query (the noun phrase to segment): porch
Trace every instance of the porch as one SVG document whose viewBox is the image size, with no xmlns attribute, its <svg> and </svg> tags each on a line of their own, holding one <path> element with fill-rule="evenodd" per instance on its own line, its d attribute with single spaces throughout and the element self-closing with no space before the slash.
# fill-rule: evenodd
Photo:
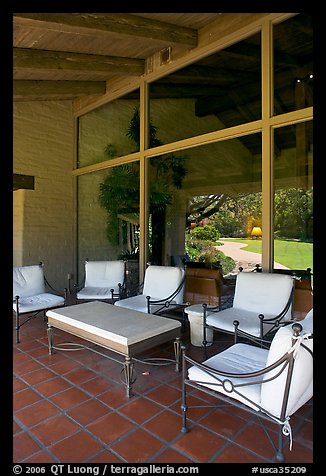
<svg viewBox="0 0 326 476">
<path fill-rule="evenodd" d="M 175 373 L 175 365 L 154 365 L 137 361 L 135 365 L 137 379 L 133 386 L 134 396 L 127 400 L 125 389 L 121 382 L 121 364 L 86 349 L 73 352 L 60 351 L 49 357 L 45 320 L 38 316 L 21 329 L 21 343 L 13 346 L 13 446 L 14 450 L 13 461 L 17 463 L 167 463 L 269 463 L 273 456 L 273 450 L 256 416 L 251 415 L 238 409 L 222 407 L 189 409 L 190 432 L 186 434 L 181 434 L 181 374 Z M 290 452 L 288 441 L 284 442 L 286 463 L 313 463 L 313 402 L 309 401 L 291 419 L 293 446 Z M 140 357 L 174 358 L 172 342 L 153 349 Z M 215 342 L 209 349 L 210 356 L 231 344 L 232 337 L 220 334 L 215 336 Z M 202 359 L 202 349 L 190 345 L 188 327 L 181 339 L 188 345 L 188 354 L 195 358 Z M 210 403 L 211 397 L 192 391 L 188 404 L 204 405 Z M 71 336 L 56 330 L 57 340 L 73 340 Z M 276 425 L 269 425 L 276 442 Z"/>
</svg>

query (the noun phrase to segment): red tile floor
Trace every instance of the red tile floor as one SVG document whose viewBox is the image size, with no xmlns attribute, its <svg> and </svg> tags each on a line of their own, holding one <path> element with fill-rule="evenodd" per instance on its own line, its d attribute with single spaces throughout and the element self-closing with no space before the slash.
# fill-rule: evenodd
<svg viewBox="0 0 326 476">
<path fill-rule="evenodd" d="M 46 324 L 41 315 L 21 327 L 21 343 L 13 345 L 13 463 L 241 463 L 270 463 L 273 457 L 273 450 L 255 416 L 234 407 L 196 408 L 187 411 L 190 432 L 181 434 L 181 374 L 175 371 L 175 365 L 154 365 L 136 361 L 135 366 L 137 378 L 133 386 L 134 396 L 128 399 L 121 379 L 122 364 L 100 355 L 109 351 L 96 347 L 101 354 L 84 349 L 72 352 L 58 351 L 52 356 L 48 355 L 47 328 Z M 293 446 L 290 452 L 287 439 L 285 443 L 286 463 L 313 463 L 313 404 L 310 400 L 291 419 Z M 173 345 L 169 343 L 147 352 L 147 357 L 174 358 Z M 213 401 L 212 397 L 192 390 L 188 398 L 188 404 L 204 405 Z M 233 343 L 230 336 L 217 335 L 215 343 L 209 349 L 210 355 Z M 202 349 L 191 345 L 187 328 L 181 339 L 187 344 L 189 355 L 200 360 L 203 356 Z M 56 341 L 82 341 L 56 329 Z M 270 425 L 273 437 L 276 437 L 276 425 Z M 123 361 L 123 357 L 111 353 L 116 360 Z"/>
</svg>

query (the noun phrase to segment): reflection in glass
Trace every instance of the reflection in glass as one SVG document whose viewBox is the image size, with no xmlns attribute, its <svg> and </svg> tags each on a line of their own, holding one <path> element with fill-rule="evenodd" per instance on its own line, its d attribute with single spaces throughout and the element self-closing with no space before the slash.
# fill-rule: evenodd
<svg viewBox="0 0 326 476">
<path fill-rule="evenodd" d="M 78 168 L 86 166 L 139 151 L 139 146 L 129 134 L 129 129 L 136 111 L 139 109 L 139 89 L 137 91 L 106 104 L 84 115 L 79 118 L 78 134 Z"/>
<path fill-rule="evenodd" d="M 274 62 L 274 115 L 304 108 L 313 105 L 313 35 L 312 14 L 301 13 L 281 23 L 274 25 L 273 30 Z"/>
<path fill-rule="evenodd" d="M 152 259 L 163 264 L 173 263 L 175 257 L 187 254 L 192 261 L 202 261 L 210 265 L 219 260 L 225 274 L 240 267 L 250 268 L 261 262 L 261 239 L 250 235 L 255 226 L 261 227 L 261 152 L 257 154 L 256 150 L 261 151 L 261 134 L 250 135 L 250 140 L 243 143 L 242 138 L 219 142 L 189 149 L 174 154 L 173 159 L 168 155 L 160 157 L 161 164 L 165 163 L 166 169 L 177 159 L 183 164 L 185 174 L 178 188 L 171 182 L 163 188 L 157 179 L 157 174 L 153 166 L 150 175 L 150 190 L 159 189 L 168 193 L 164 205 L 159 210 L 159 217 L 154 217 L 155 195 L 150 193 L 150 212 L 151 216 L 149 234 Z M 246 246 L 249 241 L 253 253 L 250 259 L 238 257 L 233 261 L 225 258 L 223 253 L 217 253 L 228 247 L 220 241 L 225 238 L 231 238 L 239 243 L 235 247 Z M 158 224 L 159 234 L 155 231 L 154 218 Z M 246 145 L 252 143 L 252 150 Z"/>
<path fill-rule="evenodd" d="M 260 32 L 198 61 L 150 84 L 150 118 L 159 130 L 158 138 L 164 143 L 172 142 L 198 135 L 257 120 L 261 117 L 261 41 Z"/>
<path fill-rule="evenodd" d="M 133 279 L 138 283 L 138 266 L 139 226 L 139 161 L 127 165 L 117 166 L 104 171 L 95 172 L 78 177 L 78 269 L 83 273 L 83 264 L 86 258 L 90 260 L 108 260 L 127 259 L 128 280 Z"/>
</svg>

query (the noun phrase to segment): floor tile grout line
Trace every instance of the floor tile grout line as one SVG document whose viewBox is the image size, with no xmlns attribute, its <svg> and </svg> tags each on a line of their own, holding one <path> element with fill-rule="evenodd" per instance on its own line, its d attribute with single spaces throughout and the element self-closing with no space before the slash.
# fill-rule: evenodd
<svg viewBox="0 0 326 476">
<path fill-rule="evenodd" d="M 136 397 L 139 398 L 143 397 L 161 406 L 158 412 L 154 413 L 140 423 L 136 423 L 130 418 L 133 428 L 126 432 L 121 437 L 107 445 L 99 438 L 99 444 L 103 447 L 94 454 L 99 454 L 106 450 L 113 454 L 121 461 L 122 457 L 114 451 L 113 445 L 119 440 L 123 441 L 125 437 L 140 428 L 162 443 L 161 448 L 147 459 L 151 462 L 158 455 L 162 453 L 167 449 L 170 448 L 189 459 L 189 453 L 182 453 L 174 444 L 182 436 L 178 435 L 170 441 L 165 440 L 147 428 L 143 426 L 157 416 L 167 411 L 171 412 L 181 417 L 180 413 L 175 409 L 178 399 L 166 405 L 156 401 L 150 397 L 150 392 L 167 386 L 174 389 L 178 388 L 177 376 L 173 379 L 173 383 L 166 380 L 162 382 L 157 381 L 154 386 L 146 389 L 145 393 L 141 393 L 139 390 L 135 391 Z M 68 374 L 74 370 L 67 371 L 64 375 L 52 370 L 50 365 L 46 364 L 42 360 L 45 356 L 31 356 L 27 350 L 19 350 L 30 359 L 33 359 L 40 364 L 41 368 L 45 368 L 53 372 L 59 377 L 64 379 L 69 384 L 69 388 L 76 388 L 90 396 L 86 402 L 93 400 L 100 402 L 106 406 L 110 412 L 113 412 L 128 420 L 129 416 L 120 411 L 129 404 L 133 400 L 128 400 L 116 407 L 112 407 L 100 398 L 108 391 L 106 391 L 94 394 L 84 389 L 82 385 L 92 380 L 92 377 L 84 381 L 76 382 L 69 381 Z M 103 378 L 103 374 L 92 367 L 93 362 L 87 360 L 86 363 L 82 359 L 72 359 L 65 355 L 65 357 L 77 364 L 76 371 L 86 369 L 91 371 Z M 101 416 L 86 425 L 75 420 L 67 412 L 79 406 L 85 402 L 79 402 L 72 407 L 65 409 L 60 408 L 60 414 L 65 415 L 71 420 L 75 422 L 80 429 L 86 431 L 88 425 L 102 418 Z M 301 428 L 306 422 L 312 423 L 307 411 L 302 415 L 296 415 L 295 426 L 292 430 L 300 433 Z M 206 417 L 203 415 L 193 421 L 189 418 L 193 427 L 198 425 L 206 430 L 218 435 L 225 439 L 226 437 L 208 428 L 201 421 Z M 251 450 L 235 442 L 235 441 L 225 445 L 225 448 L 232 444 L 237 446 L 257 457 L 262 458 Z M 27 387 L 35 390 L 34 385 L 30 384 L 17 374 L 16 378 L 23 382 Z M 118 380 L 104 376 L 105 379 L 111 382 L 114 386 L 121 385 Z M 42 347 L 47 345 L 43 342 L 36 340 Z M 40 399 L 46 399 L 46 396 L 40 392 Z M 88 460 L 95 459 L 93 454 L 86 459 Z M 312 413 L 312 404 L 310 409 L 308 408 L 310 416 Z M 24 431 L 17 422 L 20 429 L 19 433 Z M 52 395 L 56 395 L 65 390 L 62 390 Z M 92 438 L 96 438 L 95 434 L 91 433 Z M 16 390 L 17 394 L 24 389 Z M 242 427 L 239 432 L 243 431 L 245 427 Z M 219 450 L 212 458 L 219 454 Z M 311 452 L 311 447 L 306 449 Z M 55 404 L 49 398 L 50 403 Z M 193 397 L 199 398 L 197 394 Z M 46 382 L 51 380 L 50 377 Z M 63 376 L 67 374 L 67 378 Z"/>
</svg>

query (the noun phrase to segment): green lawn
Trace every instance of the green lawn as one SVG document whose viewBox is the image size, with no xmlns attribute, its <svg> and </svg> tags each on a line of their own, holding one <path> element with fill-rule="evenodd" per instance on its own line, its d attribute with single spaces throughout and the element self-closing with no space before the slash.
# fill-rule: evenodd
<svg viewBox="0 0 326 476">
<path fill-rule="evenodd" d="M 300 242 L 296 241 L 276 240 L 274 242 L 274 260 L 279 263 L 290 269 L 305 269 L 309 267 L 313 270 L 313 243 Z M 261 240 L 226 238 L 222 238 L 223 240 L 244 243 L 248 245 L 243 248 L 244 250 L 259 253 L 261 254 L 261 250 L 262 244 Z"/>
</svg>

